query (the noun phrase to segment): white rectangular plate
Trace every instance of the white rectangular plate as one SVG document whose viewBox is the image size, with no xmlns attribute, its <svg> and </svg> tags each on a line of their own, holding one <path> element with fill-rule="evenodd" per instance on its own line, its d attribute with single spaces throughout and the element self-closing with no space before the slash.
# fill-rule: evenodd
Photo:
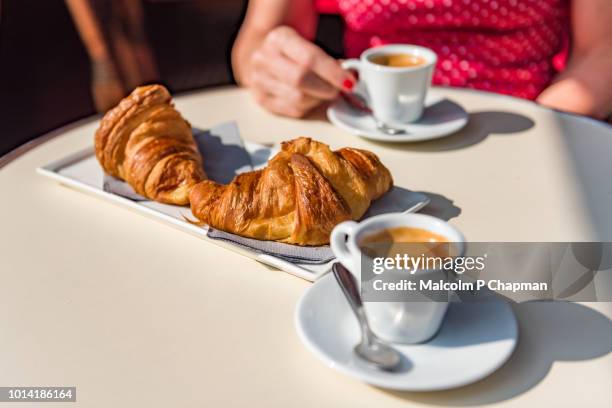
<svg viewBox="0 0 612 408">
<path fill-rule="evenodd" d="M 194 225 L 186 221 L 184 217 L 193 218 L 189 208 L 147 201 L 138 202 L 104 191 L 102 187 L 104 174 L 94 154 L 94 149 L 92 147 L 69 155 L 37 169 L 38 173 L 77 190 L 105 199 L 129 208 L 155 219 L 180 229 L 214 244 L 231 250 L 309 281 L 314 281 L 329 271 L 334 260 L 321 265 L 301 264 L 295 264 L 273 256 L 255 252 L 221 240 L 214 240 L 207 237 L 208 228 Z M 245 147 L 249 153 L 263 149 L 270 149 L 263 146 L 245 141 Z M 415 206 L 409 209 L 410 212 L 417 211 L 428 203 L 416 199 Z"/>
</svg>

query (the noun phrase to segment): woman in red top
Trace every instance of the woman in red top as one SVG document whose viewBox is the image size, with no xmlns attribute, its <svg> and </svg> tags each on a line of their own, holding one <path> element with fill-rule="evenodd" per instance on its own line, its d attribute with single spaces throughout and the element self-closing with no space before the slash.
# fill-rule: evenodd
<svg viewBox="0 0 612 408">
<path fill-rule="evenodd" d="M 274 113 L 300 118 L 321 103 L 336 98 L 339 90 L 350 90 L 356 81 L 352 74 L 341 69 L 339 63 L 311 42 L 315 35 L 318 10 L 339 13 L 345 21 L 346 29 L 344 40 L 346 57 L 356 57 L 368 47 L 389 43 L 406 43 L 422 45 L 433 49 L 439 57 L 433 80 L 435 84 L 473 88 L 502 93 L 535 100 L 550 107 L 605 119 L 612 111 L 612 0 L 318 0 L 251 0 L 242 26 L 232 52 L 232 66 L 238 82 L 250 88 L 258 102 Z"/>
</svg>

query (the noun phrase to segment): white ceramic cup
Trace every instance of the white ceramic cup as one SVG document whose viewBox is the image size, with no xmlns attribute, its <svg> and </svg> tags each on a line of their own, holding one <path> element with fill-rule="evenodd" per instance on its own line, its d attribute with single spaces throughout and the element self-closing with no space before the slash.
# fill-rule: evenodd
<svg viewBox="0 0 612 408">
<path fill-rule="evenodd" d="M 330 243 L 331 248 L 337 259 L 353 274 L 361 286 L 361 278 L 362 252 L 358 244 L 364 236 L 387 228 L 406 227 L 423 229 L 443 236 L 450 242 L 456 243 L 455 248 L 459 255 L 463 255 L 465 251 L 465 240 L 461 232 L 445 221 L 428 215 L 401 213 L 394 213 L 375 216 L 359 223 L 352 221 L 347 221 L 337 225 L 331 233 Z M 428 300 L 429 301 L 385 302 L 364 302 L 365 312 L 371 327 L 375 334 L 385 341 L 396 343 L 410 344 L 423 342 L 434 336 L 440 327 L 448 307 L 448 302 Z M 384 273 L 407 273 L 404 271 L 392 270 Z M 440 271 L 418 271 L 425 274 L 432 274 Z"/>
<path fill-rule="evenodd" d="M 342 62 L 343 69 L 353 69 L 359 71 L 359 80 L 363 81 L 368 94 L 366 98 L 368 100 L 375 117 L 386 124 L 398 126 L 418 120 L 423 114 L 425 99 L 430 86 L 434 68 L 437 61 L 437 56 L 435 52 L 427 48 L 413 45 L 393 44 L 368 49 L 362 53 L 359 59 L 349 59 Z M 425 61 L 422 65 L 407 67 L 393 67 L 381 65 L 372 62 L 371 58 L 381 54 L 409 54 L 421 58 Z"/>
</svg>

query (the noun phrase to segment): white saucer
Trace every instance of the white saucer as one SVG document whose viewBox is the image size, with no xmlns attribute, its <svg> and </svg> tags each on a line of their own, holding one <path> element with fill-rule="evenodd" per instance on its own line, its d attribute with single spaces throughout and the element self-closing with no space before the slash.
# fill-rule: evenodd
<svg viewBox="0 0 612 408">
<path fill-rule="evenodd" d="M 502 300 L 483 302 L 451 303 L 440 332 L 427 343 L 415 345 L 392 345 L 402 354 L 403 362 L 398 372 L 384 372 L 371 367 L 354 355 L 353 348 L 360 339 L 358 324 L 331 272 L 317 281 L 309 288 L 299 301 L 295 316 L 295 322 L 299 336 L 308 349 L 330 367 L 374 386 L 405 391 L 428 391 L 455 388 L 480 380 L 497 370 L 511 355 L 517 343 L 518 327 L 514 314 L 509 304 Z"/>
<path fill-rule="evenodd" d="M 327 109 L 327 115 L 332 124 L 344 130 L 359 136 L 374 140 L 388 142 L 415 142 L 439 138 L 457 132 L 467 124 L 469 115 L 460 105 L 439 95 L 435 90 L 430 90 L 426 99 L 426 107 L 422 118 L 415 122 L 400 126 L 408 133 L 396 135 L 389 135 L 378 130 L 371 115 L 359 112 L 353 108 L 341 97 Z M 358 91 L 362 96 L 364 92 Z"/>
</svg>

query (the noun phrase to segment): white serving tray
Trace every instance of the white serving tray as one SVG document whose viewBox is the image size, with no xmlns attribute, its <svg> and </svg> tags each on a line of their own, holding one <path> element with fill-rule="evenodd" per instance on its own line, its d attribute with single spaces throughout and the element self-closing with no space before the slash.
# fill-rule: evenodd
<svg viewBox="0 0 612 408">
<path fill-rule="evenodd" d="M 186 221 L 184 217 L 193 218 L 189 207 L 184 207 L 159 203 L 151 201 L 142 201 L 138 202 L 104 191 L 102 186 L 104 173 L 95 156 L 93 146 L 72 154 L 36 169 L 37 173 L 59 182 L 64 185 L 121 205 L 130 209 L 201 238 L 207 241 L 258 261 L 309 281 L 314 281 L 329 271 L 334 260 L 324 264 L 315 265 L 309 264 L 297 264 L 269 255 L 260 253 L 220 240 L 214 240 L 207 237 L 208 227 L 197 226 Z M 255 143 L 245 142 L 245 148 L 249 153 L 269 148 Z M 407 211 L 417 211 L 428 203 L 420 203 Z"/>
</svg>

